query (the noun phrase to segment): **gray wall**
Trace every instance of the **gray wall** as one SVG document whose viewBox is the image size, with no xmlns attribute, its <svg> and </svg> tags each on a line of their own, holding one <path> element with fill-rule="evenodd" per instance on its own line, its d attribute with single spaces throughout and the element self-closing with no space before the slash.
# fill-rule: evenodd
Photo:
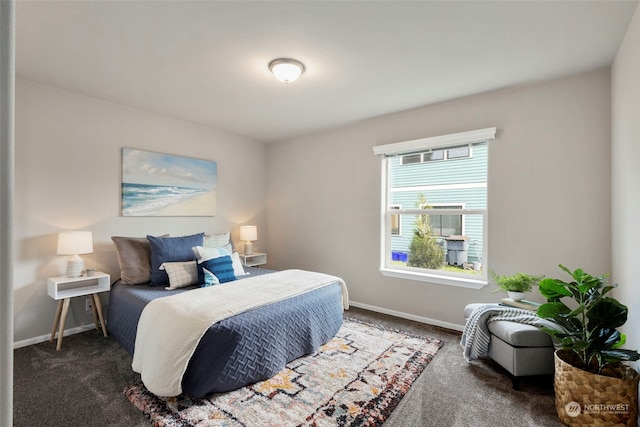
<svg viewBox="0 0 640 427">
<path fill-rule="evenodd" d="M 15 177 L 16 189 L 14 234 L 15 254 L 15 341 L 25 345 L 49 337 L 57 303 L 47 295 L 47 278 L 65 274 L 66 257 L 56 255 L 57 232 L 67 229 L 93 230 L 94 253 L 83 256 L 87 264 L 111 274 L 113 279 L 120 277 L 115 249 L 110 239 L 111 235 L 138 236 L 169 233 L 174 236 L 199 232 L 215 233 L 231 230 L 237 242 L 239 224 L 257 224 L 260 238 L 254 245 L 256 250 L 266 249 L 265 187 L 266 167 L 266 149 L 263 144 L 218 131 L 93 98 L 18 79 L 16 90 L 16 156 Z M 212 160 L 218 162 L 218 215 L 213 217 L 120 217 L 121 153 L 122 146 Z M 67 329 L 94 322 L 84 311 L 82 297 L 72 301 L 73 315 L 67 319 Z M 103 301 L 107 301 L 107 294 L 103 294 Z"/>
<path fill-rule="evenodd" d="M 359 305 L 455 328 L 462 328 L 464 306 L 471 302 L 496 301 L 504 295 L 490 293 L 495 287 L 492 283 L 480 291 L 385 277 L 378 272 L 380 248 L 380 160 L 373 155 L 372 147 L 376 145 L 496 126 L 499 130 L 497 139 L 490 142 L 488 190 L 489 206 L 488 267 L 502 274 L 523 271 L 537 274 L 558 275 L 558 262 L 573 268 L 582 266 L 597 272 L 609 272 L 611 267 L 610 210 L 610 75 L 608 69 L 528 86 L 500 90 L 381 117 L 337 130 L 270 145 L 268 151 L 267 217 L 270 237 L 268 242 L 270 263 L 277 268 L 297 267 L 323 271 L 345 277 L 352 300 Z"/>
<path fill-rule="evenodd" d="M 640 262 L 638 262 L 638 242 L 640 242 L 640 230 L 637 225 L 640 208 L 640 81 L 640 8 L 638 8 L 629 27 L 624 41 L 619 50 L 612 69 L 612 249 L 613 269 L 612 280 L 620 284 L 613 295 L 630 308 L 628 322 L 622 329 L 628 335 L 626 348 L 640 349 L 640 280 Z"/>
</svg>

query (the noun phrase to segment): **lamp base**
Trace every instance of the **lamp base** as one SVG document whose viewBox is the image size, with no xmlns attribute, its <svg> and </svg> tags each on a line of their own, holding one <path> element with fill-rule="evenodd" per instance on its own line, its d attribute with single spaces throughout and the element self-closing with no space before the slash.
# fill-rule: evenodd
<svg viewBox="0 0 640 427">
<path fill-rule="evenodd" d="M 84 268 L 84 261 L 80 258 L 76 259 L 69 259 L 67 263 L 67 268 L 66 275 L 71 278 L 83 276 L 82 275 Z"/>
<path fill-rule="evenodd" d="M 252 244 L 250 241 L 246 241 L 244 245 L 244 254 L 247 255 L 252 255 L 253 253 Z"/>
</svg>

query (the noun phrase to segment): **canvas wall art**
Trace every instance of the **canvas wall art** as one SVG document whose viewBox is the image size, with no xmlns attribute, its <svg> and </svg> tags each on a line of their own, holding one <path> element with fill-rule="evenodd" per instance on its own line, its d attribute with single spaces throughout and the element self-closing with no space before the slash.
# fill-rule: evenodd
<svg viewBox="0 0 640 427">
<path fill-rule="evenodd" d="M 217 207 L 217 162 L 128 148 L 122 148 L 122 192 L 121 207 L 123 216 L 215 216 Z"/>
</svg>

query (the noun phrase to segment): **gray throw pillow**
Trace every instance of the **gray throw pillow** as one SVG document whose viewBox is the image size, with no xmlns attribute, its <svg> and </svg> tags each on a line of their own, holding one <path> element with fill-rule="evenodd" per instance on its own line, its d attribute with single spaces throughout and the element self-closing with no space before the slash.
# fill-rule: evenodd
<svg viewBox="0 0 640 427">
<path fill-rule="evenodd" d="M 146 237 L 130 237 L 112 236 L 111 238 L 116 247 L 117 254 L 120 267 L 120 276 L 122 283 L 131 285 L 146 284 L 150 283 L 151 255 L 151 251 L 149 241 Z"/>
</svg>

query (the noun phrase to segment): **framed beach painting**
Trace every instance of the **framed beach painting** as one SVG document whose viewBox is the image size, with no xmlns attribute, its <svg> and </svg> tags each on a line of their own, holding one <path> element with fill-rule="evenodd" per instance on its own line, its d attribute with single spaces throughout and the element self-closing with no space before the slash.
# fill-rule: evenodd
<svg viewBox="0 0 640 427">
<path fill-rule="evenodd" d="M 146 151 L 128 148 L 122 148 L 122 196 L 121 200 L 122 216 L 216 216 L 217 204 L 217 162 L 211 161 Z"/>
</svg>

